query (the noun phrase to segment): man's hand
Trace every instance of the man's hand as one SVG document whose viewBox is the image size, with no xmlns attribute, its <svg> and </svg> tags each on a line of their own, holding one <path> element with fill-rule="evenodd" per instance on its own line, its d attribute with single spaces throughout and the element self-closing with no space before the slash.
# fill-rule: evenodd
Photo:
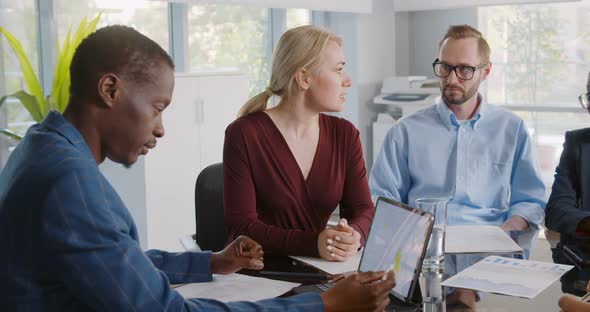
<svg viewBox="0 0 590 312">
<path fill-rule="evenodd" d="M 590 303 L 584 302 L 577 297 L 568 294 L 561 296 L 558 302 L 559 308 L 560 306 L 560 311 L 567 312 L 590 312 Z"/>
<path fill-rule="evenodd" d="M 529 229 L 529 225 L 527 221 L 523 218 L 515 215 L 507 219 L 500 227 L 500 228 L 506 232 L 513 231 L 524 231 Z"/>
<path fill-rule="evenodd" d="M 210 254 L 210 267 L 211 273 L 220 274 L 231 274 L 243 268 L 257 270 L 261 270 L 263 267 L 263 254 L 262 247 L 253 240 L 245 236 L 240 236 L 220 252 Z"/>
<path fill-rule="evenodd" d="M 321 258 L 331 261 L 344 261 L 349 259 L 357 253 L 360 247 L 360 233 L 349 226 L 346 219 L 341 219 L 337 226 L 328 228 L 319 234 L 317 245 L 319 254 Z"/>
<path fill-rule="evenodd" d="M 354 274 L 343 279 L 327 291 L 321 294 L 322 301 L 326 312 L 339 311 L 382 311 L 389 303 L 388 293 L 396 284 L 393 271 L 390 271 L 386 276 L 386 272 L 367 272 Z"/>
</svg>

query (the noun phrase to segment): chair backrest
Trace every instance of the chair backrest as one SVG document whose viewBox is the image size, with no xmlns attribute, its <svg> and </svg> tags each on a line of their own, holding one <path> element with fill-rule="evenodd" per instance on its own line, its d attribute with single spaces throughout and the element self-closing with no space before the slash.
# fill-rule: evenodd
<svg viewBox="0 0 590 312">
<path fill-rule="evenodd" d="M 196 242 L 202 250 L 207 250 L 218 251 L 223 249 L 227 239 L 224 221 L 223 190 L 222 163 L 218 163 L 209 166 L 202 170 L 197 179 L 195 189 L 195 204 L 196 226 Z"/>
</svg>

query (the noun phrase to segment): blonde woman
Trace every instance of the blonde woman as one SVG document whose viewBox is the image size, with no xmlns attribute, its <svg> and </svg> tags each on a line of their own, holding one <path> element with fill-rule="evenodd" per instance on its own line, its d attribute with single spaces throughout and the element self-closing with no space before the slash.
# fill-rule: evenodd
<svg viewBox="0 0 590 312">
<path fill-rule="evenodd" d="M 344 70 L 345 62 L 340 38 L 328 31 L 314 26 L 304 26 L 288 30 L 281 38 L 273 56 L 270 83 L 266 90 L 248 101 L 239 112 L 239 118 L 227 127 L 224 147 L 223 166 L 225 222 L 231 240 L 239 235 L 246 234 L 261 244 L 267 253 L 314 256 L 333 261 L 343 261 L 352 257 L 365 242 L 373 212 L 358 130 L 349 122 L 343 119 L 327 115 L 322 112 L 337 112 L 342 110 L 351 80 Z M 327 221 L 338 205 L 342 218 L 336 227 L 327 227 Z M 276 107 L 268 109 L 267 102 L 273 94 L 281 99 Z"/>
</svg>

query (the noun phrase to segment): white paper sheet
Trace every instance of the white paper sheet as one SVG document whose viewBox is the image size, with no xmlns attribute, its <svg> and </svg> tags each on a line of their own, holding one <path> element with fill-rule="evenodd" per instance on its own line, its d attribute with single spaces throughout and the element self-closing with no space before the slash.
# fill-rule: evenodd
<svg viewBox="0 0 590 312">
<path fill-rule="evenodd" d="M 235 273 L 228 275 L 220 275 L 214 274 L 212 282 L 198 283 L 193 283 L 181 286 L 175 289 L 185 298 L 201 298 L 214 299 L 225 302 L 236 301 L 255 301 L 277 297 L 300 285 L 300 284 L 255 277 Z"/>
<path fill-rule="evenodd" d="M 334 275 L 358 270 L 359 265 L 362 254 L 362 250 L 360 250 L 355 256 L 348 260 L 343 262 L 333 261 L 329 261 L 319 258 L 308 257 L 294 256 L 289 256 L 292 258 L 303 262 L 307 264 L 317 268 L 327 273 Z"/>
<path fill-rule="evenodd" d="M 527 298 L 533 298 L 568 271 L 574 266 L 517 259 L 495 256 L 489 256 L 443 282 L 443 286 L 457 287 Z"/>
<path fill-rule="evenodd" d="M 478 253 L 511 253 L 522 252 L 522 248 L 511 239 L 509 235 L 497 226 L 448 226 L 446 230 L 445 249 L 445 254 Z"/>
</svg>

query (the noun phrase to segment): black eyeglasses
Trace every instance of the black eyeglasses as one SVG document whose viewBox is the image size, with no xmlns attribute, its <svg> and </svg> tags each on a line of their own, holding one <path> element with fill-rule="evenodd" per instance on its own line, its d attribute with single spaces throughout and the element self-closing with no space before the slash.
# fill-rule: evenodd
<svg viewBox="0 0 590 312">
<path fill-rule="evenodd" d="M 578 99 L 579 101 L 581 106 L 585 109 L 590 111 L 589 107 L 590 99 L 590 93 L 579 94 Z"/>
<path fill-rule="evenodd" d="M 469 80 L 473 78 L 475 71 L 482 68 L 488 64 L 484 63 L 477 66 L 460 65 L 456 66 L 444 63 L 439 61 L 437 58 L 432 65 L 436 76 L 441 78 L 445 78 L 449 76 L 452 71 L 454 71 L 456 76 L 460 79 L 465 80 Z"/>
</svg>

